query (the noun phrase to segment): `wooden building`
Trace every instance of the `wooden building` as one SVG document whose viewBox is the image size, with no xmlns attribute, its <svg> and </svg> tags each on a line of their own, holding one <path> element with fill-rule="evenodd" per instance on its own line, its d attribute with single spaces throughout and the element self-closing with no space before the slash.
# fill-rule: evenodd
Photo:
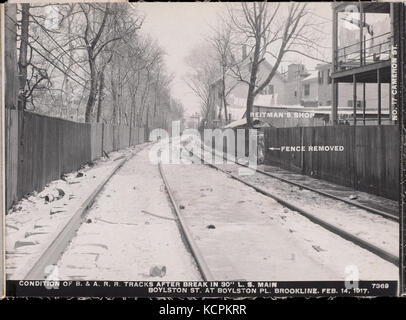
<svg viewBox="0 0 406 320">
<path fill-rule="evenodd" d="M 340 84 L 352 84 L 352 116 L 346 120 L 352 125 L 367 124 L 368 114 L 371 121 L 371 110 L 366 110 L 366 85 L 376 84 L 377 100 L 375 115 L 373 123 L 379 125 L 384 124 L 395 124 L 397 119 L 393 115 L 393 105 L 390 89 L 385 99 L 389 100 L 384 104 L 389 106 L 389 110 L 382 111 L 382 88 L 384 83 L 387 89 L 391 81 L 391 59 L 393 55 L 394 33 L 398 25 L 394 26 L 397 4 L 393 3 L 359 2 L 333 3 L 333 69 L 331 74 L 332 82 L 332 119 L 334 124 L 338 123 Z"/>
</svg>

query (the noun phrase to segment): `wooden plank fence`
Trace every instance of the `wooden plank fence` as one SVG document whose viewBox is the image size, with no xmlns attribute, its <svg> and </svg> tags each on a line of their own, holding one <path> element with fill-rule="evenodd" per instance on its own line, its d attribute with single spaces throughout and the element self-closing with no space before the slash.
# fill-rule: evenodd
<svg viewBox="0 0 406 320">
<path fill-rule="evenodd" d="M 264 135 L 264 164 L 275 166 L 294 172 L 304 174 L 358 190 L 395 200 L 399 200 L 399 180 L 400 134 L 398 126 L 392 125 L 383 125 L 379 126 L 326 126 L 279 128 L 262 128 Z M 307 151 L 289 152 L 282 152 L 278 150 L 272 150 L 268 148 L 278 148 L 282 146 L 344 146 L 344 150 L 340 152 Z M 217 145 L 214 136 L 212 140 L 212 147 L 227 154 L 227 138 L 223 130 L 223 148 Z M 248 151 L 248 134 L 245 130 L 245 150 Z"/>
<path fill-rule="evenodd" d="M 5 138 L 6 154 L 5 170 L 6 174 L 6 209 L 10 208 L 13 203 L 34 190 L 39 191 L 43 189 L 47 183 L 60 178 L 62 174 L 77 170 L 84 164 L 103 156 L 103 151 L 107 153 L 145 142 L 145 129 L 120 125 L 113 125 L 97 123 L 78 123 L 61 119 L 44 116 L 28 112 L 19 112 L 15 110 L 6 109 L 5 114 L 6 134 Z"/>
<path fill-rule="evenodd" d="M 392 125 L 385 125 L 381 126 L 337 126 L 282 128 L 264 128 L 265 154 L 265 164 L 273 165 L 289 170 L 329 181 L 363 191 L 396 200 L 399 198 L 399 165 L 400 135 L 398 126 Z M 344 152 L 312 152 L 308 151 L 294 152 L 284 152 L 268 149 L 272 147 L 277 148 L 281 146 L 302 146 L 322 145 L 327 146 L 344 145 Z"/>
</svg>

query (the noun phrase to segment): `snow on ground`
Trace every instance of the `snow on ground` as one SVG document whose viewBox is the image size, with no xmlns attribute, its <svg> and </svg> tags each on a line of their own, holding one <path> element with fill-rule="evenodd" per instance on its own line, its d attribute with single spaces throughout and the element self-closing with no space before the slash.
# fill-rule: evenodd
<svg viewBox="0 0 406 320">
<path fill-rule="evenodd" d="M 399 225 L 396 221 L 389 220 L 379 215 L 373 214 L 357 207 L 329 198 L 323 196 L 309 190 L 303 189 L 264 175 L 257 172 L 254 175 L 240 176 L 243 180 L 260 187 L 298 207 L 303 209 L 317 217 L 334 225 L 395 255 L 398 255 L 399 249 Z M 238 175 L 238 166 L 230 164 L 217 165 L 224 170 L 227 170 L 234 175 Z"/>
<path fill-rule="evenodd" d="M 200 164 L 186 165 L 174 165 L 168 164 L 163 167 L 175 197 L 184 208 L 182 212 L 200 249 L 216 279 L 227 280 L 239 279 L 254 280 L 345 280 L 347 266 L 357 266 L 361 280 L 398 279 L 398 268 L 369 252 L 313 223 L 306 218 L 282 206 L 273 200 L 220 172 Z"/>
<path fill-rule="evenodd" d="M 34 192 L 17 203 L 10 209 L 5 219 L 6 229 L 5 245 L 6 249 L 6 271 L 8 279 L 21 279 L 41 254 L 65 225 L 76 211 L 95 189 L 112 171 L 119 163 L 123 157 L 128 156 L 133 152 L 140 149 L 141 145 L 134 148 L 130 148 L 117 152 L 110 153 L 109 159 L 104 157 L 94 162 L 92 166 L 87 165 L 77 172 L 73 172 L 67 175 L 65 180 L 57 180 L 49 183 L 47 187 L 39 193 Z M 57 194 L 56 188 L 62 189 L 65 194 L 61 199 L 46 203 L 44 197 L 49 194 Z M 83 173 L 83 176 L 78 177 L 78 172 Z"/>
<path fill-rule="evenodd" d="M 259 165 L 258 169 L 268 172 L 279 177 L 284 178 L 297 183 L 314 188 L 314 189 L 323 191 L 344 199 L 349 200 L 356 204 L 360 204 L 386 212 L 387 212 L 395 216 L 399 216 L 399 202 L 393 200 L 364 192 L 340 185 L 335 184 L 324 180 L 314 178 L 306 175 L 295 173 L 269 165 Z M 350 198 L 350 196 L 355 196 L 355 198 Z"/>
<path fill-rule="evenodd" d="M 399 252 L 399 224 L 396 222 L 343 202 L 326 197 L 309 190 L 303 189 L 262 174 L 258 172 L 252 171 L 253 175 L 240 175 L 239 178 L 263 189 L 278 197 L 283 199 L 296 206 L 303 209 L 317 217 L 332 224 L 397 256 Z M 238 171 L 241 167 L 236 164 L 230 163 L 216 164 L 216 166 L 228 172 L 238 176 Z M 204 154 L 209 155 L 206 151 Z M 221 159 L 218 155 L 216 158 Z"/>
<path fill-rule="evenodd" d="M 104 188 L 87 214 L 88 223 L 84 223 L 79 229 L 76 236 L 58 263 L 59 276 L 63 279 L 132 281 L 151 280 L 167 281 L 176 280 L 202 280 L 192 257 L 186 248 L 181 237 L 162 181 L 156 164 L 151 163 L 148 156 L 149 148 L 142 151 L 123 166 Z M 150 269 L 155 266 L 166 266 L 166 274 L 162 277 L 150 276 Z"/>
</svg>

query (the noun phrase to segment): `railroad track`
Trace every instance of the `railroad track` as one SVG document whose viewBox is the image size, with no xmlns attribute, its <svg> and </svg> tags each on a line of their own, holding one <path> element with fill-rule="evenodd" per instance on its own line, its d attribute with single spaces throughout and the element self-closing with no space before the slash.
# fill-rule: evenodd
<svg viewBox="0 0 406 320">
<path fill-rule="evenodd" d="M 262 170 L 256 167 L 255 171 L 261 174 L 278 180 L 288 184 L 296 186 L 300 188 L 308 190 L 326 197 L 345 203 L 349 205 L 354 206 L 367 211 L 373 214 L 376 214 L 393 221 L 399 222 L 399 217 L 391 213 L 382 211 L 375 208 L 369 207 L 365 205 L 339 197 L 327 192 L 313 188 L 309 186 L 292 181 L 276 175 Z M 249 166 L 244 164 L 239 163 L 234 161 L 233 163 L 239 166 L 249 168 Z M 206 151 L 211 152 L 216 156 L 220 157 L 215 150 L 209 150 L 205 149 Z M 225 160 L 229 161 L 226 156 L 223 155 L 222 158 Z M 202 148 L 207 148 L 207 147 L 202 145 Z"/>
<path fill-rule="evenodd" d="M 209 268 L 206 263 L 204 258 L 194 240 L 185 220 L 180 212 L 180 208 L 174 196 L 171 188 L 165 175 L 163 170 L 161 161 L 159 159 L 158 166 L 160 174 L 165 186 L 165 189 L 169 197 L 171 205 L 175 214 L 178 223 L 178 227 L 198 267 L 200 273 L 204 281 L 211 281 L 215 280 Z"/>
<path fill-rule="evenodd" d="M 117 166 L 112 171 L 97 187 L 87 199 L 82 204 L 63 227 L 55 236 L 47 247 L 43 250 L 38 258 L 27 266 L 27 269 L 20 271 L 23 280 L 41 280 L 46 278 L 45 271 L 47 267 L 56 264 L 74 236 L 81 224 L 85 221 L 86 215 L 97 197 L 111 179 L 127 161 L 131 160 L 135 155 L 151 144 L 147 143 L 139 150 L 133 153 L 129 156 L 121 160 Z"/>
<path fill-rule="evenodd" d="M 200 157 L 194 154 L 189 149 L 189 151 L 204 164 L 212 168 L 222 172 L 228 176 L 252 188 L 258 192 L 266 196 L 275 200 L 284 206 L 295 212 L 296 212 L 307 218 L 314 223 L 315 223 L 346 240 L 351 242 L 364 249 L 397 266 L 399 265 L 399 257 L 367 241 L 336 226 L 293 204 L 258 186 L 244 180 L 232 173 L 206 161 L 205 161 L 204 157 Z M 341 200 L 340 198 L 335 200 Z M 259 172 L 262 173 L 266 172 Z"/>
</svg>

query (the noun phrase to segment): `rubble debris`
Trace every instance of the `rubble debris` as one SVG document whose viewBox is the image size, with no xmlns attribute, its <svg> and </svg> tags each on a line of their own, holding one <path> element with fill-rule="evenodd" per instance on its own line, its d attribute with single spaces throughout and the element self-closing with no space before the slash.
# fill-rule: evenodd
<svg viewBox="0 0 406 320">
<path fill-rule="evenodd" d="M 93 167 L 95 164 L 95 162 L 94 161 L 90 161 L 85 164 L 89 167 Z"/>
<path fill-rule="evenodd" d="M 87 224 L 92 223 L 92 219 L 88 218 L 86 221 L 86 223 L 89 223 Z"/>
<path fill-rule="evenodd" d="M 61 189 L 60 188 L 56 188 L 49 193 L 50 194 L 45 195 L 44 200 L 45 198 L 45 203 L 47 203 L 55 201 L 60 199 L 64 197 L 65 196 L 65 192 Z"/>
<path fill-rule="evenodd" d="M 35 224 L 34 227 L 34 229 L 37 229 L 46 227 L 46 225 Z"/>
<path fill-rule="evenodd" d="M 47 234 L 47 232 L 26 232 L 24 236 L 24 238 L 27 238 L 34 235 Z"/>
<path fill-rule="evenodd" d="M 26 246 L 36 245 L 39 243 L 36 241 L 21 241 L 19 240 L 15 242 L 14 249 L 18 249 L 18 248 Z"/>
<path fill-rule="evenodd" d="M 215 229 L 216 227 L 212 224 L 211 224 L 206 227 L 209 229 Z"/>
<path fill-rule="evenodd" d="M 180 210 L 181 209 L 185 209 L 185 206 L 183 205 L 179 205 Z"/>
<path fill-rule="evenodd" d="M 52 209 L 51 207 L 50 214 L 50 215 L 57 214 L 55 213 L 65 212 L 66 210 L 65 208 L 59 207 L 53 207 Z"/>
<path fill-rule="evenodd" d="M 15 206 L 12 208 L 12 212 L 22 211 L 20 210 L 22 210 L 22 206 L 20 204 L 19 206 Z"/>
<path fill-rule="evenodd" d="M 76 176 L 77 178 L 85 176 L 84 175 L 84 173 L 80 171 L 76 173 L 78 174 Z"/>
<path fill-rule="evenodd" d="M 6 227 L 9 228 L 13 229 L 18 231 L 19 229 L 19 228 L 9 224 L 6 224 Z"/>
<path fill-rule="evenodd" d="M 327 251 L 325 250 L 319 246 L 316 245 L 312 245 L 313 249 L 314 249 L 318 252 Z"/>
<path fill-rule="evenodd" d="M 149 273 L 151 277 L 162 277 L 166 275 L 166 266 L 162 265 L 155 265 L 151 267 Z"/>
<path fill-rule="evenodd" d="M 354 200 L 358 198 L 358 196 L 354 194 L 351 194 L 349 197 L 350 200 Z"/>
</svg>

